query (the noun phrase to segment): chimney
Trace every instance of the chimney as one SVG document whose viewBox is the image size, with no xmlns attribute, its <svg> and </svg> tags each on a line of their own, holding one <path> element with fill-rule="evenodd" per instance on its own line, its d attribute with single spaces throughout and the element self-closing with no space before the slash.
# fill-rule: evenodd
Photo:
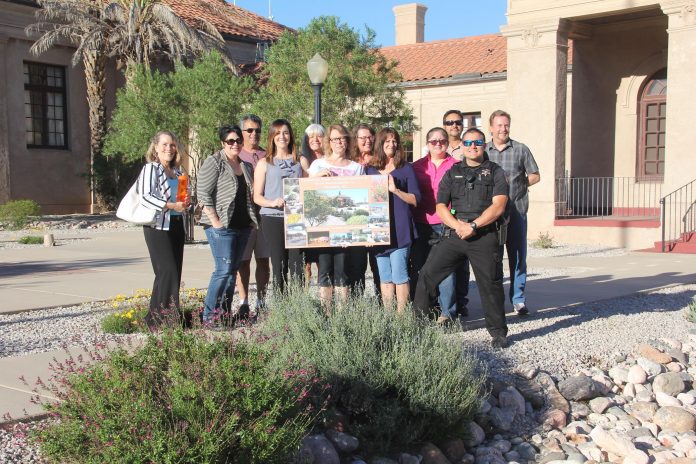
<svg viewBox="0 0 696 464">
<path fill-rule="evenodd" d="M 420 43 L 424 42 L 424 18 L 427 10 L 427 6 L 417 3 L 406 4 L 394 6 L 393 10 L 395 18 L 395 45 L 402 45 Z"/>
</svg>

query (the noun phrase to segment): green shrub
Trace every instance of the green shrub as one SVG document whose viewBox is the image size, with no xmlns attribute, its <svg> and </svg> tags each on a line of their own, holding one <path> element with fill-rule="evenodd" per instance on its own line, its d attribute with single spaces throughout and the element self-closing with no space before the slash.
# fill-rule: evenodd
<svg viewBox="0 0 696 464">
<path fill-rule="evenodd" d="M 553 248 L 555 245 L 553 237 L 548 232 L 544 233 L 540 232 L 538 236 L 537 240 L 532 243 L 532 246 L 536 248 L 546 249 Z"/>
<path fill-rule="evenodd" d="M 376 300 L 365 297 L 352 299 L 330 317 L 326 317 L 318 300 L 301 289 L 291 288 L 287 297 L 273 300 L 262 329 L 273 335 L 270 339 L 279 370 L 289 362 L 313 365 L 322 381 L 331 385 L 331 405 L 349 416 L 349 433 L 359 436 L 364 450 L 382 451 L 419 442 L 465 435 L 464 427 L 478 409 L 483 390 L 483 374 L 474 356 L 463 350 L 462 343 L 435 326 L 409 315 L 399 315 L 395 311 L 382 309 Z"/>
<path fill-rule="evenodd" d="M 23 244 L 28 244 L 33 245 L 41 244 L 45 243 L 43 237 L 39 236 L 22 236 L 18 241 L 18 243 Z"/>
<path fill-rule="evenodd" d="M 690 302 L 686 309 L 685 308 L 685 313 L 684 315 L 687 320 L 692 323 L 696 323 L 696 300 L 691 302 Z"/>
<path fill-rule="evenodd" d="M 12 229 L 21 229 L 27 224 L 29 216 L 37 216 L 40 212 L 40 208 L 38 204 L 32 200 L 12 200 L 0 206 L 0 221 L 8 225 Z"/>
<path fill-rule="evenodd" d="M 63 387 L 55 391 L 61 401 L 46 407 L 59 421 L 36 433 L 36 438 L 44 455 L 56 462 L 101 463 L 105 462 L 210 463 L 285 463 L 298 446 L 314 416 L 304 402 L 314 384 L 307 372 L 273 373 L 268 367 L 268 354 L 260 347 L 245 341 L 232 342 L 228 339 L 208 340 L 203 333 L 169 330 L 157 337 L 152 336 L 132 355 L 120 348 L 111 353 L 103 362 L 78 373 L 70 362 L 59 369 L 58 381 Z"/>
</svg>

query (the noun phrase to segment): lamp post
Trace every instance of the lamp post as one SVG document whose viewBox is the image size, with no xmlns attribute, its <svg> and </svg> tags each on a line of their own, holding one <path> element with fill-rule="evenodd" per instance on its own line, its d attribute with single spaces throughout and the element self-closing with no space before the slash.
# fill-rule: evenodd
<svg viewBox="0 0 696 464">
<path fill-rule="evenodd" d="M 314 90 L 314 101 L 315 105 L 314 110 L 314 123 L 321 124 L 321 91 L 328 72 L 328 62 L 321 57 L 317 52 L 307 63 L 307 69 L 310 81 Z"/>
</svg>

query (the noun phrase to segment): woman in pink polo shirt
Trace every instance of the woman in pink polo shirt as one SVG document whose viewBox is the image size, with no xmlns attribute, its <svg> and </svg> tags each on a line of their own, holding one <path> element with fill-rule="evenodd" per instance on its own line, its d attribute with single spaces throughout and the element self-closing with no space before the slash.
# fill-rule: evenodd
<svg viewBox="0 0 696 464">
<path fill-rule="evenodd" d="M 427 132 L 426 137 L 428 152 L 424 157 L 412 163 L 415 172 L 421 194 L 421 200 L 413 210 L 413 215 L 419 237 L 413 242 L 411 252 L 411 289 L 415 289 L 419 272 L 426 260 L 431 248 L 430 241 L 439 239 L 443 231 L 443 224 L 435 209 L 439 185 L 444 174 L 458 161 L 451 156 L 447 154 L 448 142 L 448 136 L 444 128 L 436 127 Z M 442 324 L 455 319 L 457 314 L 455 287 L 455 274 L 453 273 L 444 280 L 439 286 L 439 305 L 441 309 L 441 314 L 438 319 L 438 323 Z"/>
</svg>

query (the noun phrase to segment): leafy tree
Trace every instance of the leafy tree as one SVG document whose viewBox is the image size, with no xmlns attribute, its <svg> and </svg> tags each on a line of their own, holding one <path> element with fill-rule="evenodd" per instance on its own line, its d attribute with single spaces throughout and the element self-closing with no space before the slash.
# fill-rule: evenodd
<svg viewBox="0 0 696 464">
<path fill-rule="evenodd" d="M 332 207 L 328 198 L 312 190 L 304 192 L 304 207 L 305 219 L 310 226 L 315 226 L 324 222 L 334 210 Z"/>
<path fill-rule="evenodd" d="M 311 123 L 313 116 L 313 92 L 307 76 L 306 63 L 317 51 L 329 64 L 329 71 L 322 93 L 322 119 L 325 124 L 341 123 L 350 127 L 360 122 L 366 122 L 378 127 L 390 124 L 402 129 L 412 124 L 412 113 L 405 101 L 403 91 L 390 83 L 401 81 L 394 62 L 388 62 L 379 52 L 375 43 L 375 32 L 368 28 L 363 35 L 333 17 L 318 17 L 296 32 L 285 32 L 274 46 L 270 48 L 260 81 L 265 82 L 252 106 L 252 110 L 268 121 L 277 118 L 286 118 L 293 122 L 298 132 Z"/>
</svg>

